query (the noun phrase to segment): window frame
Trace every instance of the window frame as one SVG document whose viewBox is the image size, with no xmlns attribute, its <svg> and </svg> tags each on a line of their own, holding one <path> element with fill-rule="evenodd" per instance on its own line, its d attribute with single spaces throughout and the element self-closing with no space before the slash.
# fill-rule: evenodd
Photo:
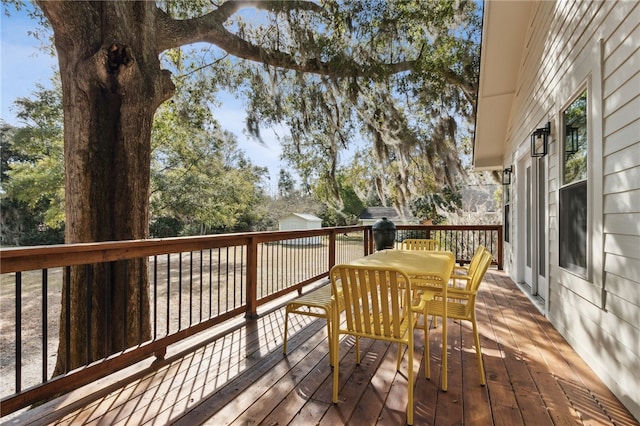
<svg viewBox="0 0 640 426">
<path fill-rule="evenodd" d="M 593 141 L 592 134 L 592 117 L 590 113 L 593 94 L 589 84 L 585 81 L 571 95 L 559 112 L 560 134 L 558 148 L 559 185 L 558 190 L 558 267 L 566 272 L 590 281 L 592 268 L 591 249 L 593 235 L 592 228 L 592 206 L 591 193 L 593 181 L 592 176 L 593 161 L 592 150 Z M 586 174 L 584 178 L 565 183 L 565 174 L 566 158 L 565 154 L 566 132 L 565 112 L 586 92 L 585 120 L 586 150 Z M 564 195 L 571 191 L 579 191 L 584 184 L 585 188 L 585 206 L 586 214 L 585 221 L 586 225 L 584 246 L 585 258 L 585 266 L 563 263 L 563 249 L 570 247 L 563 238 L 570 236 L 563 227 L 565 225 L 563 216 L 564 210 Z"/>
</svg>

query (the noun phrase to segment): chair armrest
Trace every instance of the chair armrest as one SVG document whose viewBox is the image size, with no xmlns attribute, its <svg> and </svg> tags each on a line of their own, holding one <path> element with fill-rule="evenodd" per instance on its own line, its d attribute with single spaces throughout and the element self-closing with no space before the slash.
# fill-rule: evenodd
<svg viewBox="0 0 640 426">
<path fill-rule="evenodd" d="M 465 296 L 470 296 L 475 295 L 478 293 L 477 292 L 465 289 L 451 288 L 452 289 L 448 289 L 447 296 L 447 297 L 451 297 L 455 298 L 456 295 Z"/>
<path fill-rule="evenodd" d="M 422 314 L 426 305 L 429 301 L 433 300 L 437 292 L 432 291 L 428 290 L 423 290 L 419 297 L 412 300 L 411 310 L 413 313 L 417 313 Z"/>
</svg>

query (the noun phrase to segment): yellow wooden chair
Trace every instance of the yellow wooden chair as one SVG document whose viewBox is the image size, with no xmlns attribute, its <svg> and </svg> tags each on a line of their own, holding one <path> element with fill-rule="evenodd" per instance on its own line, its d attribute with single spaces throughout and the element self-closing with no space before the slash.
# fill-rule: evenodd
<svg viewBox="0 0 640 426">
<path fill-rule="evenodd" d="M 478 245 L 471 259 L 469 264 L 466 266 L 456 266 L 454 273 L 451 278 L 455 281 L 459 279 L 468 283 L 475 270 L 476 270 L 484 252 L 490 253 L 486 247 L 482 245 Z"/>
<path fill-rule="evenodd" d="M 401 249 L 406 250 L 429 250 L 436 251 L 441 249 L 439 242 L 433 239 L 404 239 L 401 245 Z"/>
<path fill-rule="evenodd" d="M 420 299 L 418 305 L 412 307 L 410 297 L 411 291 L 402 291 L 402 288 L 411 288 L 411 282 L 406 274 L 396 269 L 392 268 L 365 266 L 337 265 L 332 268 L 330 275 L 334 295 L 341 291 L 345 319 L 341 324 L 338 309 L 333 309 L 333 320 L 331 349 L 334 353 L 331 358 L 335 361 L 333 377 L 333 403 L 338 403 L 339 355 L 339 336 L 343 334 L 356 336 L 356 363 L 360 363 L 359 337 L 363 337 L 387 341 L 399 344 L 397 366 L 399 371 L 401 360 L 401 345 L 408 345 L 408 391 L 407 424 L 413 424 L 414 401 L 413 396 L 414 384 L 413 361 L 413 332 L 417 317 L 411 310 L 423 311 L 425 303 Z"/>
<path fill-rule="evenodd" d="M 424 308 L 422 313 L 424 317 L 425 345 L 425 376 L 430 379 L 429 325 L 426 316 L 443 317 L 446 302 L 446 313 L 448 319 L 468 320 L 472 323 L 476 353 L 480 377 L 480 385 L 486 384 L 482 360 L 481 350 L 476 320 L 475 306 L 478 289 L 492 260 L 492 254 L 486 250 L 482 252 L 477 266 L 471 276 L 467 278 L 459 278 L 467 281 L 467 285 L 463 288 L 447 287 L 447 297 L 446 301 L 442 297 L 441 293 L 437 293 L 427 290 L 423 291 Z M 442 390 L 447 391 L 447 351 L 446 330 L 447 324 L 443 320 L 442 365 Z M 414 312 L 420 313 L 419 309 L 414 308 Z"/>
<path fill-rule="evenodd" d="M 331 347 L 332 326 L 331 321 L 332 316 L 331 311 L 334 305 L 332 301 L 331 285 L 325 285 L 308 293 L 302 295 L 294 299 L 287 303 L 285 312 L 284 338 L 283 345 L 283 354 L 286 355 L 287 350 L 289 315 L 294 314 L 305 315 L 325 319 L 326 321 L 330 356 L 332 354 Z M 330 365 L 334 366 L 334 360 L 330 358 Z"/>
</svg>

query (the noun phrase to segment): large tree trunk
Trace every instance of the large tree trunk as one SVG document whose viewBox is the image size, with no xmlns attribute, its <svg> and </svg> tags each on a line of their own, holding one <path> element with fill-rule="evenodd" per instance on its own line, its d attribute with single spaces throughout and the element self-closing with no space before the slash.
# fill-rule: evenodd
<svg viewBox="0 0 640 426">
<path fill-rule="evenodd" d="M 62 84 L 64 112 L 66 214 L 65 241 L 71 243 L 148 238 L 150 159 L 150 140 L 153 115 L 159 104 L 171 96 L 173 89 L 168 73 L 161 71 L 154 34 L 156 4 L 151 2 L 58 2 L 40 1 L 39 5 L 53 26 Z M 150 339 L 149 290 L 146 258 L 135 262 L 72 268 L 65 281 L 63 291 L 60 343 L 54 375 L 61 374 L 84 364 Z"/>
</svg>

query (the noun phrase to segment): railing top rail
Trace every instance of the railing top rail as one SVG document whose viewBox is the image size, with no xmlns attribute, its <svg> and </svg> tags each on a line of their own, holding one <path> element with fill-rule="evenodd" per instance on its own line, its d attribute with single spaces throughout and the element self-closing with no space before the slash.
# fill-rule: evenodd
<svg viewBox="0 0 640 426">
<path fill-rule="evenodd" d="M 102 242 L 7 248 L 0 249 L 0 273 L 4 274 L 21 271 L 115 261 L 151 256 L 208 249 L 279 241 L 289 239 L 362 231 L 372 227 L 369 225 L 322 228 L 309 230 L 269 231 L 223 234 L 201 236 Z M 435 230 L 497 230 L 501 225 L 402 225 L 395 226 L 400 230 L 422 229 Z"/>
<path fill-rule="evenodd" d="M 349 226 L 345 227 L 323 228 L 310 230 L 273 231 L 221 234 L 201 236 L 154 239 L 114 241 L 7 248 L 0 249 L 0 274 L 29 270 L 88 264 L 138 258 L 141 257 L 250 244 L 253 241 L 260 243 L 312 236 L 328 235 L 334 232 L 343 233 L 364 230 L 367 226 Z"/>
<path fill-rule="evenodd" d="M 491 225 L 416 225 L 400 224 L 396 224 L 396 228 L 404 230 L 409 229 L 418 229 L 441 230 L 495 230 L 503 227 L 499 224 Z"/>
</svg>

